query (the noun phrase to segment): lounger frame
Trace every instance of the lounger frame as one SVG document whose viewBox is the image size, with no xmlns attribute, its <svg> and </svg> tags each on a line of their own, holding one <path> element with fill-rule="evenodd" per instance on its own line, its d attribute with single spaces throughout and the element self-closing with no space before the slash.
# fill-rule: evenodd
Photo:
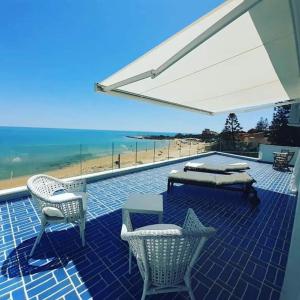
<svg viewBox="0 0 300 300">
<path fill-rule="evenodd" d="M 247 195 L 248 195 L 249 200 L 252 204 L 256 205 L 260 203 L 260 201 L 257 195 L 257 192 L 253 186 L 253 183 L 257 182 L 253 178 L 253 181 L 248 183 L 225 184 L 219 185 L 210 184 L 193 180 L 188 179 L 178 178 L 169 177 L 168 179 L 167 192 L 169 193 L 174 185 L 174 183 L 186 184 L 199 186 L 206 187 L 229 190 L 234 191 L 238 191 L 242 192 Z M 242 187 L 238 187 L 238 185 L 242 185 Z M 237 187 L 232 186 L 237 184 Z"/>
<path fill-rule="evenodd" d="M 201 167 L 185 166 L 184 167 L 184 172 L 190 171 L 199 172 L 211 173 L 220 174 L 238 173 L 240 173 L 246 171 L 248 169 L 250 169 L 250 167 L 239 169 L 232 170 L 228 169 L 221 170 L 205 168 Z"/>
</svg>

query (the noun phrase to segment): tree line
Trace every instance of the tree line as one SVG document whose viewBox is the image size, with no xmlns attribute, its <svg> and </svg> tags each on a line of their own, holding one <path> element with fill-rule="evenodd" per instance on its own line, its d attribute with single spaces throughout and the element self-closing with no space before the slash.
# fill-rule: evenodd
<svg viewBox="0 0 300 300">
<path fill-rule="evenodd" d="M 290 146 L 300 146 L 300 128 L 296 127 L 288 126 L 288 119 L 291 107 L 290 105 L 285 105 L 283 106 L 279 106 L 274 108 L 273 118 L 270 125 L 266 118 L 261 117 L 258 121 L 255 128 L 248 130 L 248 133 L 261 133 L 267 138 L 270 143 L 275 145 Z M 226 119 L 224 128 L 220 134 L 220 138 L 224 145 L 232 150 L 235 150 L 239 148 L 241 142 L 240 139 L 243 133 L 245 132 L 239 122 L 236 113 L 230 113 Z"/>
</svg>

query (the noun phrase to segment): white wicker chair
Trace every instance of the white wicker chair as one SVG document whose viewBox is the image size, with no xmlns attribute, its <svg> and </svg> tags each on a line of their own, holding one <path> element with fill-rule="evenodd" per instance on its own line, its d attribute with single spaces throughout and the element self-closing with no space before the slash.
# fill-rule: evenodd
<svg viewBox="0 0 300 300">
<path fill-rule="evenodd" d="M 80 228 L 80 234 L 83 247 L 85 244 L 85 233 L 86 211 L 87 203 L 86 184 L 85 180 L 79 180 L 66 182 L 47 175 L 40 174 L 33 176 L 28 180 L 27 185 L 28 189 L 30 192 L 37 205 L 39 210 L 42 228 L 36 239 L 36 240 L 30 254 L 31 257 L 43 234 L 47 225 L 61 223 L 78 223 Z"/>
<path fill-rule="evenodd" d="M 121 238 L 129 243 L 129 247 L 136 258 L 139 270 L 144 281 L 143 293 L 141 299 L 145 299 L 146 295 L 172 292 L 187 291 L 191 299 L 195 299 L 191 285 L 191 271 L 198 258 L 203 247 L 208 238 L 215 233 L 215 229 L 211 227 L 206 227 L 201 223 L 192 209 L 188 209 L 184 224 L 182 228 L 172 224 L 158 224 L 147 226 L 133 230 L 129 213 L 125 211 L 121 234 Z"/>
</svg>

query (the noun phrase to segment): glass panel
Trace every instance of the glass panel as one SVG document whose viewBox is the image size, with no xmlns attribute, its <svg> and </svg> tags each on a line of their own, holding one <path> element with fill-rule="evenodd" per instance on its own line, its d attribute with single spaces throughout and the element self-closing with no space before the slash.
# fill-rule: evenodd
<svg viewBox="0 0 300 300">
<path fill-rule="evenodd" d="M 0 189 L 6 188 L 10 188 L 18 186 L 25 185 L 29 177 L 35 174 L 44 173 L 60 178 L 68 177 L 78 175 L 80 174 L 80 153 L 78 145 L 48 145 L 36 146 L 18 145 L 11 149 L 2 150 L 0 160 L 1 167 L 0 176 Z"/>
<path fill-rule="evenodd" d="M 154 142 L 150 140 L 139 140 L 137 146 L 137 165 L 142 164 L 150 163 L 153 162 L 153 157 L 154 151 L 153 153 Z"/>
<path fill-rule="evenodd" d="M 155 161 L 160 161 L 167 160 L 168 158 L 168 141 L 164 140 L 157 140 L 155 143 L 156 147 L 155 156 Z"/>
<path fill-rule="evenodd" d="M 45 173 L 59 178 L 63 178 L 121 168 L 148 163 L 197 154 L 211 150 L 212 144 L 201 142 L 195 139 L 173 139 L 171 140 L 127 140 L 122 143 L 82 145 L 52 145 L 32 146 L 20 145 L 16 146 L 12 149 L 8 147 L 2 147 L 0 155 L 0 189 L 8 188 L 25 185 L 28 178 L 34 174 Z M 234 153 L 258 157 L 257 151 L 248 152 L 246 148 L 245 150 Z"/>
<path fill-rule="evenodd" d="M 36 160 L 35 170 L 34 170 L 33 174 L 41 173 L 42 172 L 55 177 L 62 178 L 76 176 L 80 175 L 81 171 L 80 158 L 81 160 L 80 149 L 78 144 L 76 145 L 55 145 L 36 147 L 39 151 Z"/>
<path fill-rule="evenodd" d="M 86 174 L 95 173 L 112 169 L 112 163 L 113 165 L 112 156 L 112 144 L 108 143 L 106 144 L 91 144 L 87 145 L 85 144 L 81 145 L 81 168 L 82 174 Z"/>
<path fill-rule="evenodd" d="M 114 156 L 113 154 L 114 169 L 122 168 L 131 166 L 135 165 L 136 158 L 135 151 L 136 146 L 135 142 L 131 142 L 127 143 L 114 143 Z"/>
</svg>

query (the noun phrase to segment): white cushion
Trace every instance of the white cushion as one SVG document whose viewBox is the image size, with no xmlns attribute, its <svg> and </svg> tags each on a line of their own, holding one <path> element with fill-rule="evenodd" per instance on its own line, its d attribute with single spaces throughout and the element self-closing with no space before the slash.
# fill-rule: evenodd
<svg viewBox="0 0 300 300">
<path fill-rule="evenodd" d="M 49 199 L 53 201 L 61 201 L 68 200 L 75 197 L 82 197 L 83 201 L 83 209 L 85 212 L 87 205 L 87 193 L 83 192 L 64 192 L 66 193 L 61 193 L 50 196 Z"/>
<path fill-rule="evenodd" d="M 171 169 L 170 174 L 174 174 L 180 172 L 177 170 L 172 170 Z"/>
<path fill-rule="evenodd" d="M 191 167 L 195 168 L 200 167 L 204 165 L 204 163 L 197 163 L 189 162 L 184 166 Z"/>
<path fill-rule="evenodd" d="M 230 163 L 229 166 L 235 166 L 244 167 L 248 167 L 248 164 L 247 163 L 243 163 L 239 162 L 240 163 Z"/>
<path fill-rule="evenodd" d="M 60 218 L 64 218 L 63 214 L 62 213 L 58 208 L 52 207 L 45 207 L 42 209 L 42 213 L 49 217 Z"/>
<path fill-rule="evenodd" d="M 152 225 L 149 225 L 138 228 L 133 231 L 158 231 L 167 230 L 173 232 L 171 233 L 181 234 L 182 229 L 181 227 L 174 224 L 156 224 Z"/>
<path fill-rule="evenodd" d="M 63 201 L 68 200 L 75 197 L 82 197 L 83 205 L 83 210 L 86 211 L 87 203 L 87 194 L 84 192 L 76 192 L 72 193 L 68 192 L 63 192 L 61 193 L 55 194 L 49 197 L 50 200 L 55 201 Z M 48 206 L 50 207 L 45 207 L 42 209 L 42 213 L 49 217 L 54 218 L 64 218 L 64 216 L 60 209 L 57 209 L 59 208 Z"/>
</svg>

